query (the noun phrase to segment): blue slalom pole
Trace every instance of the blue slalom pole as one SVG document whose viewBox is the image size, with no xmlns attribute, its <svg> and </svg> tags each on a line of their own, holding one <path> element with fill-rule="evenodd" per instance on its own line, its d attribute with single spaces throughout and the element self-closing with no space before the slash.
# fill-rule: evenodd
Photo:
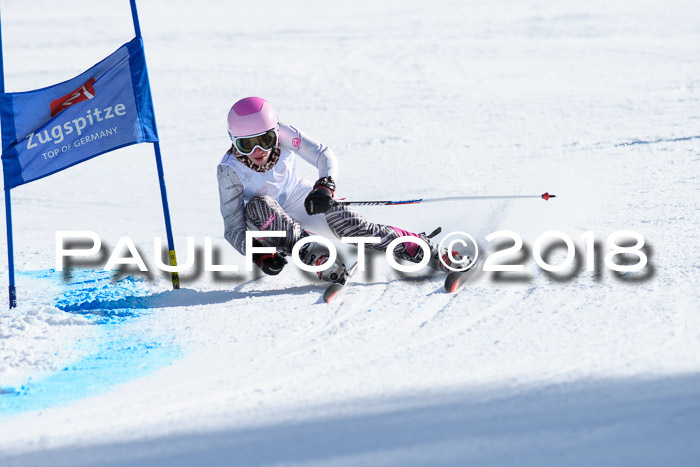
<svg viewBox="0 0 700 467">
<path fill-rule="evenodd" d="M 141 38 L 140 24 L 139 23 L 137 9 L 136 5 L 135 0 L 130 0 L 130 4 L 131 8 L 133 22 L 134 24 L 135 34 L 137 38 Z"/>
<path fill-rule="evenodd" d="M 166 234 L 168 243 L 170 266 L 177 266 L 169 209 L 161 155 L 159 141 L 154 143 L 154 149 L 159 180 L 163 208 L 166 227 Z M 137 38 L 142 38 L 140 28 L 135 0 L 130 0 L 131 10 L 135 33 Z M 173 289 L 179 289 L 179 276 L 177 272 L 171 272 Z M 154 114 L 154 128 L 157 140 L 159 140 L 158 136 L 157 127 Z M 146 79 L 150 86 L 150 82 L 148 79 L 147 64 L 144 64 Z M 151 108 L 153 106 L 151 95 Z"/>
<path fill-rule="evenodd" d="M 5 187 L 5 204 L 6 216 L 8 259 L 9 290 L 9 308 L 16 308 L 17 304 L 14 270 L 14 262 L 13 239 L 12 228 L 11 205 L 10 189 Z"/>
<path fill-rule="evenodd" d="M 14 270 L 14 259 L 13 242 L 12 225 L 10 188 L 5 187 L 5 199 L 6 221 L 7 236 L 8 260 L 9 292 L 9 308 L 15 308 L 17 305 Z M 4 78 L 4 66 L 2 48 L 2 42 L 1 19 L 0 20 L 0 93 L 5 93 Z"/>
</svg>

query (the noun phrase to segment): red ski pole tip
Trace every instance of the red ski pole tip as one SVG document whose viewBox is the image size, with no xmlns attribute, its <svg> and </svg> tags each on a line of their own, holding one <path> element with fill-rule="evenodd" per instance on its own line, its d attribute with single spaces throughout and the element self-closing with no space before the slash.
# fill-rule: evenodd
<svg viewBox="0 0 700 467">
<path fill-rule="evenodd" d="M 550 200 L 548 199 L 553 198 L 557 196 L 555 195 L 551 195 L 547 192 L 543 194 L 542 193 L 541 198 L 545 200 Z"/>
</svg>

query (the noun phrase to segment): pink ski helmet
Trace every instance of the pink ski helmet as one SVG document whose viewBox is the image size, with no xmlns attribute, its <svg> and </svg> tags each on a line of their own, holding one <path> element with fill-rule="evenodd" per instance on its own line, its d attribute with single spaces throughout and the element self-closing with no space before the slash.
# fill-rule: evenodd
<svg viewBox="0 0 700 467">
<path fill-rule="evenodd" d="M 265 99 L 258 97 L 246 97 L 235 103 L 230 110 L 228 116 L 228 131 L 231 138 L 248 136 L 261 134 L 271 129 L 277 130 L 279 123 L 276 113 L 271 104 Z"/>
</svg>

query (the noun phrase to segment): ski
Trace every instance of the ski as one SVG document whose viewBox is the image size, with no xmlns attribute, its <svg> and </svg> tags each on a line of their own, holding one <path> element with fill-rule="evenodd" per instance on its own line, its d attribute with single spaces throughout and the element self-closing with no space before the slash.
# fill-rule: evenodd
<svg viewBox="0 0 700 467">
<path fill-rule="evenodd" d="M 458 293 L 463 283 L 464 276 L 476 268 L 481 259 L 482 254 L 479 254 L 476 260 L 472 266 L 468 269 L 464 271 L 454 271 L 448 274 L 445 280 L 444 286 L 447 293 Z"/>
<path fill-rule="evenodd" d="M 328 286 L 325 291 L 323 297 L 325 303 L 330 303 L 338 297 L 345 288 L 351 276 L 353 275 L 357 268 L 357 262 L 356 262 L 347 270 L 342 279 Z"/>
<path fill-rule="evenodd" d="M 444 285 L 446 292 L 451 293 L 455 293 L 459 290 L 462 280 L 463 273 L 458 271 L 453 271 L 447 275 Z"/>
</svg>

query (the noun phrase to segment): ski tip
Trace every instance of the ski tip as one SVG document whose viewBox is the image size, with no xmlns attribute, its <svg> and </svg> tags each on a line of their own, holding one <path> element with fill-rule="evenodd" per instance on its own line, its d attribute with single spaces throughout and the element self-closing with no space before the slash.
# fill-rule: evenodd
<svg viewBox="0 0 700 467">
<path fill-rule="evenodd" d="M 338 284 L 333 284 L 327 288 L 323 296 L 324 302 L 326 303 L 330 303 L 335 299 L 342 289 L 342 285 Z"/>
<path fill-rule="evenodd" d="M 454 272 L 449 274 L 445 281 L 445 291 L 451 294 L 456 293 L 459 291 L 460 286 L 462 282 L 462 274 L 458 272 Z"/>
<path fill-rule="evenodd" d="M 337 295 L 338 295 L 339 291 L 336 291 L 329 295 L 330 296 L 325 297 L 325 302 L 327 303 L 331 303 Z"/>
<path fill-rule="evenodd" d="M 328 303 L 332 302 L 336 295 L 338 295 L 338 292 L 335 292 L 329 295 L 329 296 L 324 298 L 324 300 L 327 304 Z"/>
</svg>

